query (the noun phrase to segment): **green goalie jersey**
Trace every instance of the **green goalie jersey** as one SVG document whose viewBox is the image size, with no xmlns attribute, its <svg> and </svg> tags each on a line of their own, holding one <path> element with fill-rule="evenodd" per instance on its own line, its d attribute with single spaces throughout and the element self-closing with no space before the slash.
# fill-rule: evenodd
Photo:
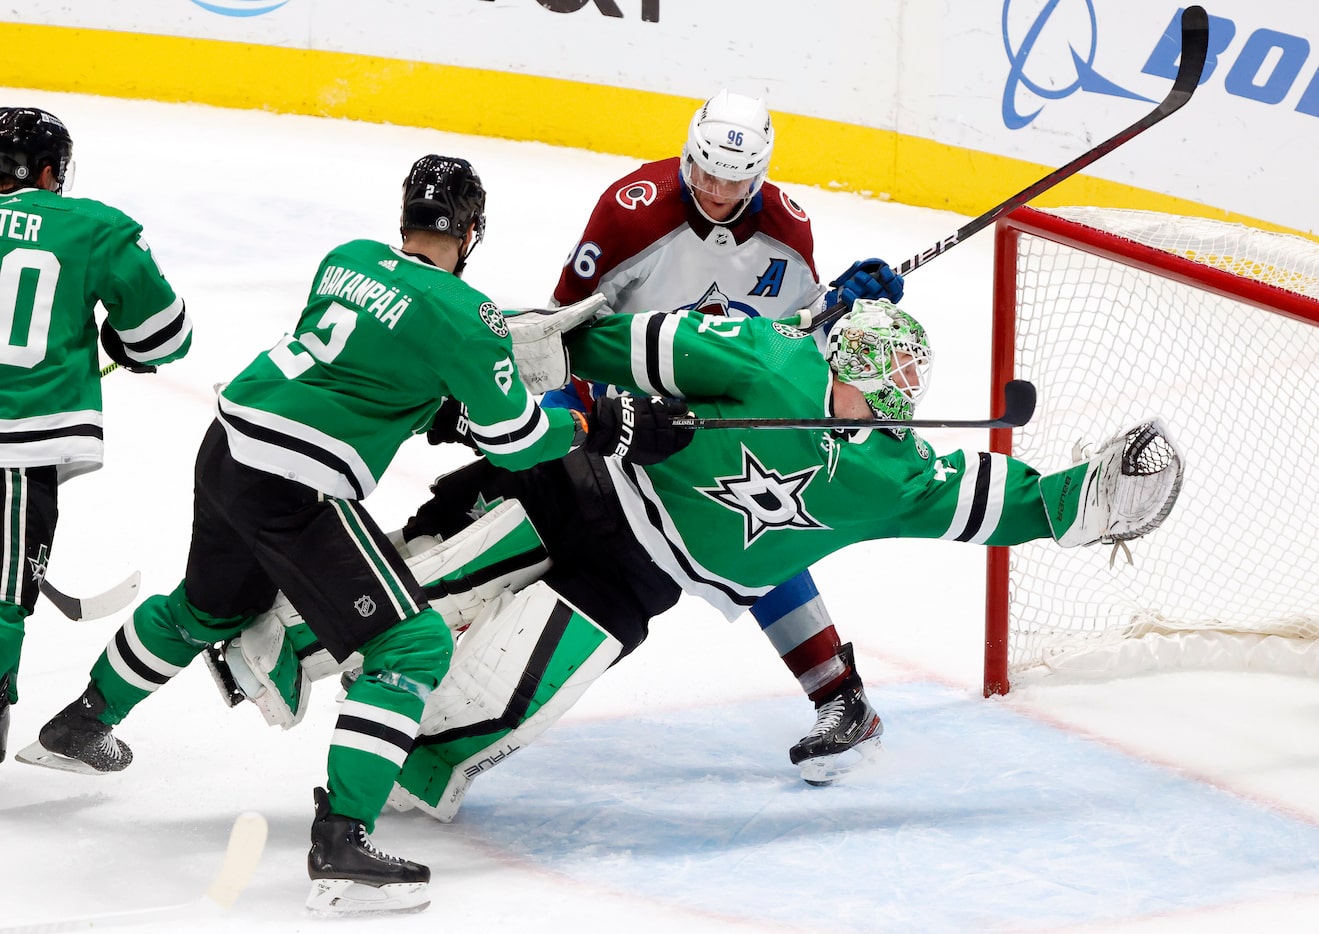
<svg viewBox="0 0 1319 934">
<path fill-rule="evenodd" d="M 99 467 L 103 456 L 103 425 L 95 306 L 102 304 L 110 325 L 118 332 L 128 357 L 145 364 L 159 365 L 185 356 L 190 346 L 192 329 L 183 304 L 160 272 L 136 222 L 118 210 L 94 200 L 64 197 L 46 190 L 24 189 L 0 195 L 0 410 L 0 465 L 14 467 L 57 465 L 61 479 Z"/>
<path fill-rule="evenodd" d="M 732 619 L 768 591 L 832 552 L 857 541 L 894 537 L 935 538 L 1002 546 L 1052 536 L 1035 469 L 1004 455 L 960 451 L 939 457 L 915 431 L 863 430 L 846 439 L 830 431 L 791 429 L 705 429 L 682 451 L 659 464 L 640 468 L 608 458 L 617 494 L 634 533 L 661 568 L 690 593 L 701 595 Z M 818 418 L 831 414 L 832 372 L 811 336 L 780 321 L 655 312 L 608 317 L 568 338 L 573 370 L 581 376 L 646 394 L 684 397 L 695 414 L 704 417 Z"/>
<path fill-rule="evenodd" d="M 495 465 L 515 470 L 567 453 L 577 429 L 568 412 L 543 412 L 522 383 L 514 363 L 508 329 L 500 311 L 487 297 L 444 269 L 383 243 L 359 239 L 336 248 L 322 261 L 295 329 L 258 357 L 220 392 L 217 409 L 235 459 L 250 466 L 286 477 L 334 497 L 363 499 L 374 487 L 406 438 L 427 429 L 446 396 L 466 404 L 473 439 Z"/>
</svg>

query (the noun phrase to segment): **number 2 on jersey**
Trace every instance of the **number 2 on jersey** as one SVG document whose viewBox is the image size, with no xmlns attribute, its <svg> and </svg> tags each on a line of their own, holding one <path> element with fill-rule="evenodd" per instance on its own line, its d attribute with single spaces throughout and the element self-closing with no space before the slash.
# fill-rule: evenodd
<svg viewBox="0 0 1319 934">
<path fill-rule="evenodd" d="M 296 379 L 317 361 L 328 363 L 334 360 L 343 350 L 358 321 L 356 312 L 334 301 L 317 322 L 314 330 L 306 331 L 296 336 L 286 335 L 268 352 L 269 357 L 289 379 Z M 328 341 L 322 337 L 318 332 L 329 329 Z M 291 344 L 296 340 L 302 349 L 294 349 Z"/>
</svg>

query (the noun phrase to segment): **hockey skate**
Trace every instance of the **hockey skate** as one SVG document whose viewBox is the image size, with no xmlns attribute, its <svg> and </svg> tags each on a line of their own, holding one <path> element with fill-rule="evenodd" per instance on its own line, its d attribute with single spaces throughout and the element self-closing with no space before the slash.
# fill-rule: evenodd
<svg viewBox="0 0 1319 934">
<path fill-rule="evenodd" d="M 852 666 L 852 651 L 850 643 L 841 647 L 840 654 L 853 670 L 836 693 L 817 704 L 817 720 L 812 730 L 789 750 L 790 760 L 800 768 L 803 780 L 811 785 L 822 786 L 829 784 L 877 754 L 883 730 L 882 721 L 867 700 L 861 679 Z"/>
<path fill-rule="evenodd" d="M 315 817 L 311 830 L 311 847 L 308 857 L 308 870 L 313 887 L 305 905 L 309 912 L 324 917 L 394 913 L 419 912 L 429 906 L 429 867 L 383 853 L 370 840 L 362 821 L 330 813 L 328 791 L 319 787 L 314 790 Z"/>
<path fill-rule="evenodd" d="M 21 762 L 60 770 L 93 775 L 123 770 L 132 762 L 131 748 L 113 735 L 111 726 L 100 721 L 99 716 L 106 708 L 106 702 L 98 689 L 90 685 L 85 693 L 40 729 L 38 741 L 17 752 L 16 759 Z"/>
</svg>

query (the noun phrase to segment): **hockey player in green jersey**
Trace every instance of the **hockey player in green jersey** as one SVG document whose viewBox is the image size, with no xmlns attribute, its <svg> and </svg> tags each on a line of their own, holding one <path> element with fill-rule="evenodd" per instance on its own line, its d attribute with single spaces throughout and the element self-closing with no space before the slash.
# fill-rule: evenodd
<svg viewBox="0 0 1319 934">
<path fill-rule="evenodd" d="M 447 820 L 455 813 L 471 780 L 537 736 L 569 707 L 594 678 L 646 638 L 649 620 L 674 604 L 682 591 L 701 596 L 733 619 L 764 593 L 816 561 L 857 541 L 898 537 L 943 539 L 1003 546 L 1051 537 L 1065 547 L 1138 537 L 1159 526 L 1173 505 L 1182 475 L 1182 458 L 1156 420 L 1115 436 L 1090 459 L 1048 475 L 1003 454 L 958 451 L 938 456 L 912 429 L 811 430 L 715 429 L 698 431 L 689 446 L 660 463 L 642 466 L 605 461 L 584 451 L 524 471 L 507 472 L 480 461 L 438 479 L 431 499 L 404 528 L 412 563 L 435 599 L 455 602 L 476 589 L 488 602 L 459 640 L 449 675 L 430 700 L 392 802 Z M 612 316 L 571 334 L 567 341 L 575 372 L 641 393 L 683 397 L 700 417 L 909 418 L 928 381 L 930 351 L 925 332 L 910 316 L 885 301 L 858 300 L 830 335 L 827 361 L 807 334 L 782 322 L 662 313 Z M 530 571 L 548 553 L 549 570 L 512 596 L 499 592 L 493 571 L 510 574 L 516 552 Z M 820 756 L 807 780 L 826 784 L 845 763 Z M 533 543 L 505 512 L 516 506 L 540 535 Z M 838 755 L 859 754 L 851 737 L 836 739 Z M 867 744 L 872 752 L 882 729 L 876 717 Z M 469 528 L 472 509 L 490 511 Z"/>
<path fill-rule="evenodd" d="M 18 755 L 24 761 L 86 773 L 125 769 L 132 758 L 111 729 L 209 645 L 238 635 L 282 592 L 303 613 L 319 643 L 338 660 L 361 655 L 365 673 L 349 689 L 328 752 L 326 787 L 316 789 L 308 866 L 313 885 L 306 906 L 318 914 L 415 910 L 428 905 L 429 868 L 377 850 L 368 836 L 411 746 L 426 698 L 445 675 L 454 643 L 444 622 L 386 535 L 359 503 L 370 493 L 405 439 L 426 429 L 449 396 L 465 402 L 473 436 L 490 464 L 514 470 L 559 458 L 579 446 L 643 458 L 662 456 L 640 427 L 615 418 L 622 406 L 587 418 L 542 410 L 521 380 L 507 324 L 496 306 L 459 276 L 484 230 L 485 189 L 467 160 L 432 155 L 417 160 L 402 184 L 401 247 L 359 239 L 331 250 L 318 269 L 294 328 L 219 390 L 216 418 L 197 453 L 194 522 L 185 578 L 171 594 L 152 596 L 136 609 L 91 668 L 91 683 L 81 696 L 41 729 L 38 741 Z M 686 407 L 657 401 L 646 413 L 683 412 Z M 621 432 L 637 429 L 624 445 Z"/>
<path fill-rule="evenodd" d="M 0 490 L 8 506 L 0 536 L 4 569 L 0 581 L 0 761 L 5 758 L 11 703 L 18 698 L 18 670 L 26 618 L 32 613 L 52 550 L 57 520 L 57 484 L 73 476 L 100 468 L 103 456 L 102 409 L 95 309 L 99 302 L 106 310 L 99 336 L 109 356 L 124 369 L 143 374 L 187 354 L 191 341 L 191 325 L 183 304 L 159 270 L 135 220 L 98 200 L 64 197 L 73 180 L 73 148 L 70 133 L 57 117 L 35 107 L 0 108 L 0 321 L 5 322 L 0 352 Z"/>
</svg>

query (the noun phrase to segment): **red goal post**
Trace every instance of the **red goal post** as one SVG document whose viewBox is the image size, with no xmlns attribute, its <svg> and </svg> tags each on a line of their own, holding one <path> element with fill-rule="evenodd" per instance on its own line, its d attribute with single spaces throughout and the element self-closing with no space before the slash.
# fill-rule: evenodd
<svg viewBox="0 0 1319 934">
<path fill-rule="evenodd" d="M 1036 416 L 1025 428 L 991 431 L 991 449 L 1019 457 L 1046 472 L 1066 465 L 1080 442 L 1093 445 L 1150 416 L 1162 417 L 1186 457 L 1184 489 L 1165 526 L 1131 544 L 1132 563 L 1101 546 L 1063 550 L 1050 541 L 988 550 L 984 694 L 1006 693 L 1013 681 L 1049 672 L 1104 678 L 1172 668 L 1263 670 L 1319 675 L 1319 429 L 1319 243 L 1220 221 L 1135 211 L 1090 208 L 1018 209 L 996 224 L 992 385 L 1015 378 L 1033 381 L 1039 394 Z"/>
</svg>

